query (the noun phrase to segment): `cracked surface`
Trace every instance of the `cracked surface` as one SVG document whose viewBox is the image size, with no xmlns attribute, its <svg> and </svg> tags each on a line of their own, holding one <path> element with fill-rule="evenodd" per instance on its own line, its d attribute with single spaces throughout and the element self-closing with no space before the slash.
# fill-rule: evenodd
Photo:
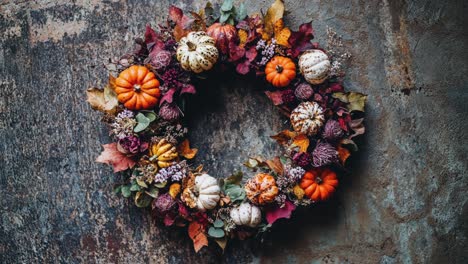
<svg viewBox="0 0 468 264">
<path fill-rule="evenodd" d="M 366 124 L 368 132 L 360 141 L 361 151 L 351 159 L 352 173 L 343 177 L 338 193 L 331 201 L 294 214 L 293 219 L 277 226 L 262 245 L 254 241 L 231 242 L 223 256 L 214 243 L 196 255 L 184 230 L 168 229 L 153 224 L 148 211 L 136 208 L 132 203 L 111 194 L 112 183 L 119 180 L 109 167 L 93 162 L 101 150 L 100 144 L 109 142 L 107 130 L 99 121 L 99 113 L 93 112 L 85 101 L 86 87 L 104 84 L 107 72 L 101 65 L 109 58 L 121 54 L 132 46 L 131 38 L 143 33 L 146 22 L 154 24 L 165 16 L 172 2 L 185 10 L 202 8 L 205 1 L 77 0 L 4 1 L 0 2 L 0 177 L 0 263 L 26 262 L 103 263 L 113 262 L 194 263 L 275 263 L 464 263 L 468 257 L 467 153 L 468 75 L 468 31 L 468 5 L 462 0 L 449 2 L 420 0 L 348 1 L 310 0 L 287 1 L 287 23 L 295 30 L 301 22 L 313 19 L 317 42 L 324 43 L 327 24 L 337 30 L 354 57 L 345 83 L 349 89 L 369 94 Z M 261 83 L 229 74 L 212 78 L 189 103 L 186 115 L 190 118 L 192 143 L 201 150 L 196 162 L 203 162 L 210 175 L 222 177 L 239 168 L 249 155 L 273 156 L 279 149 L 268 136 L 282 129 L 286 121 L 259 90 Z M 266 10 L 270 1 L 246 1 L 249 10 Z"/>
</svg>

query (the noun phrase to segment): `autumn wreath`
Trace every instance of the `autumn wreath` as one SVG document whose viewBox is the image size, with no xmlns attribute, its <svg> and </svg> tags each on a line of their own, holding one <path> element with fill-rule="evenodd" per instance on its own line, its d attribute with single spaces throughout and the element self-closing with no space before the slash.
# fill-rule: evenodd
<svg viewBox="0 0 468 264">
<path fill-rule="evenodd" d="M 312 42 L 313 32 L 311 23 L 301 24 L 298 31 L 291 31 L 283 22 L 284 6 L 282 0 L 276 0 L 264 15 L 247 15 L 244 5 L 234 7 L 232 0 L 227 0 L 220 6 L 209 4 L 198 12 L 183 13 L 181 9 L 171 6 L 168 19 L 155 30 L 148 25 L 144 37 L 136 39 L 136 50 L 106 64 L 111 73 L 108 85 L 104 89 L 92 88 L 87 90 L 88 101 L 93 108 L 104 113 L 104 122 L 108 124 L 114 143 L 103 145 L 104 150 L 96 161 L 112 165 L 115 172 L 122 172 L 125 182 L 116 186 L 115 192 L 132 198 L 138 207 L 150 207 L 155 217 L 167 226 L 186 226 L 196 252 L 208 244 L 209 237 L 224 249 L 228 239 L 259 235 L 266 231 L 280 218 L 288 218 L 297 206 L 308 206 L 328 199 L 336 190 L 347 159 L 357 148 L 352 138 L 364 133 L 363 116 L 366 95 L 353 92 L 345 92 L 342 83 L 345 65 L 349 57 L 336 33 L 329 29 L 327 50 Z M 183 121 L 184 101 L 196 92 L 195 84 L 197 79 L 213 68 L 217 71 L 233 69 L 243 75 L 251 75 L 265 80 L 265 93 L 271 100 L 289 118 L 292 128 L 272 136 L 285 150 L 279 157 L 268 159 L 260 157 L 249 157 L 244 165 L 251 169 L 253 176 L 243 182 L 241 173 L 236 173 L 224 179 L 217 179 L 206 173 L 201 166 L 195 167 L 191 162 L 198 150 L 190 147 Z"/>
</svg>

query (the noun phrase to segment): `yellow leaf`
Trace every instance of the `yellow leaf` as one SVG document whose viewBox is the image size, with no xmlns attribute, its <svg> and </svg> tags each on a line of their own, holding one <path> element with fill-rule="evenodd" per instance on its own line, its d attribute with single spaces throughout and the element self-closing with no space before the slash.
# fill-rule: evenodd
<svg viewBox="0 0 468 264">
<path fill-rule="evenodd" d="M 278 174 L 281 175 L 284 173 L 284 167 L 279 157 L 275 157 L 274 159 L 270 160 L 266 160 L 265 162 L 271 170 L 272 170 Z"/>
<path fill-rule="evenodd" d="M 289 48 L 290 46 L 288 41 L 290 36 L 291 36 L 291 32 L 289 28 L 285 27 L 284 28 L 284 24 L 283 19 L 280 19 L 276 21 L 274 25 L 274 35 L 277 42 L 277 44 L 284 46 Z"/>
<path fill-rule="evenodd" d="M 267 11 L 265 16 L 264 17 L 264 25 L 263 36 L 262 36 L 265 40 L 269 40 L 274 33 L 274 26 L 276 21 L 280 19 L 282 19 L 284 12 L 284 7 L 283 0 L 275 0 L 275 1 L 270 7 Z"/>
<path fill-rule="evenodd" d="M 308 137 L 306 135 L 302 134 L 301 134 L 297 136 L 295 136 L 293 141 L 293 145 L 299 147 L 300 152 L 307 152 L 307 150 L 309 146 L 310 142 Z"/>
<path fill-rule="evenodd" d="M 177 148 L 177 150 L 179 154 L 187 159 L 193 159 L 195 156 L 198 150 L 199 149 L 194 148 L 192 149 L 190 148 L 190 144 L 188 139 L 185 139 Z"/>
<path fill-rule="evenodd" d="M 247 41 L 248 35 L 248 34 L 245 30 L 241 29 L 239 29 L 238 32 L 239 42 L 239 46 L 242 47 L 244 46 Z"/>
</svg>

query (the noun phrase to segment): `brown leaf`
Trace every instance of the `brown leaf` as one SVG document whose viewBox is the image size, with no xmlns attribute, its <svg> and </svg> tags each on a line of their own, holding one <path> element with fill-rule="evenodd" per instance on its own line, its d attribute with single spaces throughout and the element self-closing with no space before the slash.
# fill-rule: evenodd
<svg viewBox="0 0 468 264">
<path fill-rule="evenodd" d="M 227 237 L 222 237 L 224 238 L 218 238 L 214 239 L 215 241 L 223 251 L 223 253 L 225 249 L 228 241 Z"/>
<path fill-rule="evenodd" d="M 208 246 L 208 241 L 207 237 L 204 233 L 204 226 L 199 223 L 194 221 L 189 224 L 188 229 L 188 233 L 190 238 L 192 239 L 195 251 L 196 252 L 197 252 L 202 248 L 205 246 Z"/>
<path fill-rule="evenodd" d="M 275 157 L 275 158 L 271 160 L 267 160 L 265 161 L 269 168 L 275 172 L 280 175 L 283 175 L 284 171 L 284 167 L 279 157 Z"/>
<path fill-rule="evenodd" d="M 345 148 L 340 145 L 337 147 L 338 155 L 342 165 L 344 165 L 346 161 L 350 156 L 351 155 L 350 151 L 346 148 Z"/>
<path fill-rule="evenodd" d="M 177 148 L 177 150 L 179 154 L 187 159 L 193 159 L 195 156 L 198 150 L 199 149 L 194 148 L 190 148 L 190 144 L 188 139 L 185 139 Z"/>
<path fill-rule="evenodd" d="M 300 152 L 307 152 L 307 150 L 309 146 L 310 142 L 308 137 L 307 136 L 303 134 L 300 134 L 295 137 L 294 136 L 293 142 L 293 146 L 295 146 L 299 147 Z"/>
<path fill-rule="evenodd" d="M 263 36 L 262 36 L 265 40 L 269 40 L 274 33 L 274 26 L 276 22 L 277 21 L 283 17 L 284 11 L 284 7 L 283 0 L 275 0 L 275 1 L 270 7 L 267 11 L 265 16 L 264 17 L 264 23 Z"/>
<path fill-rule="evenodd" d="M 284 26 L 284 24 L 283 19 L 280 19 L 276 21 L 274 25 L 274 35 L 277 42 L 277 44 L 284 46 L 289 48 L 290 46 L 289 41 L 288 43 L 289 38 L 291 35 L 291 30 L 288 28 Z"/>
<path fill-rule="evenodd" d="M 354 132 L 349 138 L 351 139 L 356 136 L 361 135 L 365 133 L 365 127 L 363 123 L 364 119 L 365 118 L 361 118 L 359 119 L 354 119 L 352 120 L 348 123 L 350 127 Z"/>
<path fill-rule="evenodd" d="M 118 105 L 118 102 L 116 94 L 113 90 L 109 84 L 103 89 L 92 87 L 87 90 L 87 100 L 93 109 L 103 112 L 113 113 Z"/>
<path fill-rule="evenodd" d="M 284 130 L 282 131 L 276 135 L 270 136 L 271 138 L 276 140 L 279 144 L 284 145 L 288 143 L 291 139 L 297 136 L 297 133 L 289 130 Z"/>
<path fill-rule="evenodd" d="M 135 161 L 123 154 L 119 151 L 117 149 L 117 144 L 115 143 L 110 143 L 112 144 L 107 144 L 103 145 L 104 151 L 97 157 L 96 162 L 103 163 L 105 163 L 113 166 L 114 172 L 117 172 L 127 170 L 128 168 L 132 168 L 136 163 Z"/>
</svg>

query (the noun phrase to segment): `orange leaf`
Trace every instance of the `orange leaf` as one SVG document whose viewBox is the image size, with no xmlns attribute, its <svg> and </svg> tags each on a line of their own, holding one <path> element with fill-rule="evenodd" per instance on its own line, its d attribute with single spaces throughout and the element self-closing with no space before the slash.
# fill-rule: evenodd
<svg viewBox="0 0 468 264">
<path fill-rule="evenodd" d="M 338 155 L 341 162 L 343 166 L 344 165 L 346 161 L 350 156 L 351 155 L 349 150 L 348 149 L 343 147 L 341 145 L 337 147 Z"/>
<path fill-rule="evenodd" d="M 276 135 L 270 136 L 271 138 L 276 140 L 278 143 L 283 145 L 288 143 L 292 138 L 296 137 L 297 133 L 289 130 L 284 130 L 282 131 Z"/>
<path fill-rule="evenodd" d="M 128 169 L 133 167 L 136 163 L 135 161 L 118 151 L 116 143 L 110 143 L 112 144 L 107 144 L 103 145 L 104 151 L 97 157 L 96 162 L 103 163 L 105 163 L 113 166 L 114 172 L 124 171 Z"/>
<path fill-rule="evenodd" d="M 295 136 L 293 141 L 293 145 L 299 147 L 301 153 L 302 152 L 306 152 L 308 148 L 310 143 L 309 139 L 306 135 L 302 134 L 301 134 L 297 136 Z"/>
<path fill-rule="evenodd" d="M 282 163 L 279 157 L 275 157 L 275 158 L 271 160 L 267 160 L 265 161 L 269 168 L 273 170 L 275 172 L 280 175 L 283 175 L 284 171 L 284 168 Z"/>
<path fill-rule="evenodd" d="M 205 246 L 208 246 L 208 240 L 205 234 L 204 233 L 204 226 L 197 222 L 192 222 L 189 224 L 188 231 L 189 236 L 192 240 L 194 245 L 195 252 L 197 252 L 202 248 Z"/>
<path fill-rule="evenodd" d="M 288 42 L 290 35 L 291 37 L 291 32 L 289 28 L 285 27 L 284 28 L 284 24 L 283 19 L 280 19 L 276 21 L 274 25 L 274 35 L 276 40 L 278 44 L 289 48 L 290 46 L 289 42 Z"/>
<path fill-rule="evenodd" d="M 177 149 L 178 153 L 187 159 L 193 159 L 197 153 L 198 149 L 194 148 L 190 148 L 190 144 L 188 139 L 185 139 L 178 147 Z"/>
<path fill-rule="evenodd" d="M 274 32 L 274 28 L 275 22 L 283 17 L 284 11 L 284 5 L 283 0 L 275 0 L 275 1 L 269 8 L 266 13 L 264 17 L 264 27 L 263 31 L 264 31 L 262 35 L 263 39 L 268 40 L 270 39 Z"/>
</svg>

